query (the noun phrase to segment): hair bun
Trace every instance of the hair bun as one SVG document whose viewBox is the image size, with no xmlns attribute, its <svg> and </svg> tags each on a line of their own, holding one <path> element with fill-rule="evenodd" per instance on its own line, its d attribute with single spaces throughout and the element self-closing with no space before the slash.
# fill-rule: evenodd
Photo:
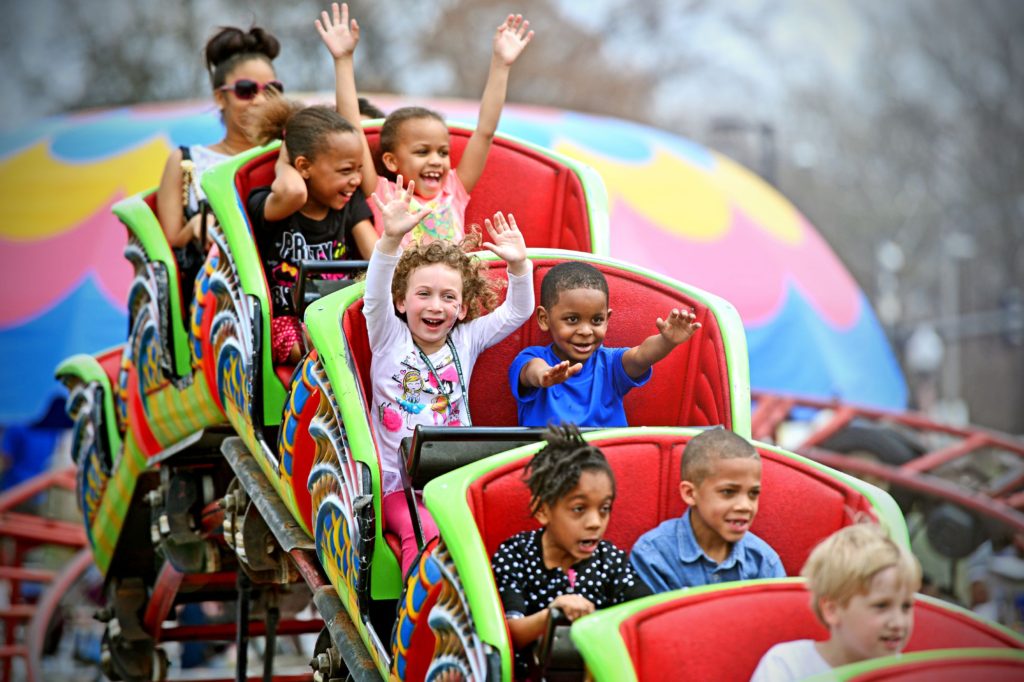
<svg viewBox="0 0 1024 682">
<path fill-rule="evenodd" d="M 244 54 L 261 54 L 272 60 L 280 53 L 280 43 L 274 35 L 262 28 L 254 26 L 246 32 L 236 27 L 222 27 L 208 41 L 205 48 L 205 56 L 207 69 L 212 72 L 220 65 L 237 56 Z"/>
<path fill-rule="evenodd" d="M 246 51 L 264 54 L 268 59 L 273 60 L 280 53 L 280 44 L 274 35 L 260 27 L 253 26 L 245 36 L 246 45 L 250 48 Z"/>
</svg>

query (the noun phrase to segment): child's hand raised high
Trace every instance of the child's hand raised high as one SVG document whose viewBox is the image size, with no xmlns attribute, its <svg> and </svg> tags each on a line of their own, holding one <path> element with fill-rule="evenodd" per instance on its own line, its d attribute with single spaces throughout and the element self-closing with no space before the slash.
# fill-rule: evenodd
<svg viewBox="0 0 1024 682">
<path fill-rule="evenodd" d="M 360 35 L 360 29 L 355 19 L 349 19 L 348 3 L 339 4 L 335 1 L 332 5 L 332 16 L 329 16 L 326 10 L 321 12 L 321 19 L 315 20 L 315 25 L 321 38 L 335 60 L 354 54 Z"/>
<path fill-rule="evenodd" d="M 383 221 L 384 234 L 378 243 L 378 248 L 383 252 L 390 255 L 397 253 L 403 237 L 419 224 L 431 211 L 430 207 L 425 207 L 414 213 L 410 213 L 410 204 L 414 189 L 414 181 L 410 180 L 406 189 L 398 191 L 389 185 L 384 185 L 381 193 L 385 196 L 385 201 L 376 194 L 372 195 L 373 199 L 381 213 Z M 400 174 L 396 180 L 396 185 L 400 187 L 404 184 Z"/>
<path fill-rule="evenodd" d="M 656 325 L 661 335 L 671 344 L 678 345 L 688 340 L 702 325 L 696 321 L 696 315 L 691 311 L 681 311 L 677 309 L 673 309 L 667 319 L 657 318 Z"/>
<path fill-rule="evenodd" d="M 483 246 L 498 256 L 508 264 L 508 270 L 511 274 L 519 276 L 529 271 L 526 262 L 526 248 L 525 241 L 517 225 L 513 215 L 509 213 L 507 221 L 504 215 L 499 212 L 494 214 L 493 224 L 490 219 L 485 219 L 484 225 L 492 241 L 483 243 Z"/>
<path fill-rule="evenodd" d="M 529 21 L 523 19 L 522 15 L 514 15 L 510 14 L 505 21 L 497 28 L 493 43 L 493 50 L 494 56 L 507 66 L 511 66 L 519 56 L 533 37 L 534 31 L 528 31 Z"/>
</svg>

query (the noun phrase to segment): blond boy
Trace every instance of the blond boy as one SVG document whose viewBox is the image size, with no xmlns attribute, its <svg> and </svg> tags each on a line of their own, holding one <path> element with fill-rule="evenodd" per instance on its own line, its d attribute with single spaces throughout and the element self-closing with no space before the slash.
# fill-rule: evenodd
<svg viewBox="0 0 1024 682">
<path fill-rule="evenodd" d="M 879 525 L 864 523 L 846 527 L 833 534 L 814 549 L 802 570 L 811 593 L 811 607 L 820 622 L 828 628 L 830 635 L 826 641 L 798 640 L 775 645 L 762 657 L 750 682 L 786 682 L 829 671 L 833 668 L 873 658 L 901 653 L 912 634 L 914 593 L 921 587 L 921 569 L 919 563 L 907 549 L 890 538 Z"/>
</svg>

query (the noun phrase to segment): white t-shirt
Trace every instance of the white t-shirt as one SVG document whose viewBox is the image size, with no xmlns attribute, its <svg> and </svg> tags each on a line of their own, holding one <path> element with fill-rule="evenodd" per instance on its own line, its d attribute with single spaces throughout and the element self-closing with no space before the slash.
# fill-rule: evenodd
<svg viewBox="0 0 1024 682">
<path fill-rule="evenodd" d="M 493 312 L 456 325 L 449 335 L 459 363 L 447 345 L 427 357 L 436 372 L 436 377 L 424 361 L 408 327 L 395 313 L 391 292 L 391 281 L 400 256 L 389 256 L 375 249 L 371 257 L 367 273 L 363 309 L 372 356 L 371 367 L 372 396 L 371 417 L 378 444 L 384 494 L 400 490 L 402 463 L 397 455 L 401 439 L 412 435 L 417 424 L 454 426 L 469 425 L 465 418 L 467 399 L 458 376 L 460 364 L 466 392 L 476 360 L 482 351 L 502 340 L 530 318 L 534 304 L 532 268 L 523 276 L 508 275 L 509 284 L 505 301 Z"/>
<path fill-rule="evenodd" d="M 189 146 L 189 150 L 195 169 L 189 195 L 189 207 L 191 211 L 198 211 L 198 201 L 205 199 L 205 195 L 200 184 L 200 178 L 211 167 L 231 157 L 213 150 L 206 146 L 197 144 Z"/>
<path fill-rule="evenodd" d="M 761 659 L 749 682 L 792 682 L 823 673 L 829 672 L 833 669 L 818 652 L 814 640 L 802 639 L 778 644 L 769 649 Z"/>
</svg>

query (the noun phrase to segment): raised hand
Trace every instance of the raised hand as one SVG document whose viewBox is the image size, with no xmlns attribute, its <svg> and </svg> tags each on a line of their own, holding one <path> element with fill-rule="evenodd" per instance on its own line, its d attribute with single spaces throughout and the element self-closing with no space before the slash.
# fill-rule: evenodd
<svg viewBox="0 0 1024 682">
<path fill-rule="evenodd" d="M 567 360 L 547 369 L 541 376 L 540 381 L 541 387 L 546 388 L 562 383 L 582 371 L 583 365 L 579 363 L 572 364 Z"/>
<path fill-rule="evenodd" d="M 691 311 L 681 311 L 677 309 L 673 309 L 666 320 L 659 317 L 656 321 L 656 325 L 662 337 L 672 344 L 677 345 L 686 341 L 702 326 L 696 320 L 695 314 Z"/>
<path fill-rule="evenodd" d="M 484 225 L 491 238 L 490 242 L 484 241 L 483 246 L 508 263 L 510 271 L 516 268 L 515 274 L 523 274 L 517 270 L 526 260 L 526 246 L 522 234 L 518 228 L 513 215 L 509 213 L 507 221 L 504 215 L 499 212 L 494 214 L 493 221 L 485 218 Z"/>
<path fill-rule="evenodd" d="M 387 183 L 379 192 L 385 196 L 383 201 L 378 194 L 371 195 L 381 213 L 384 225 L 384 237 L 399 241 L 430 213 L 431 208 L 425 207 L 414 213 L 410 213 L 410 204 L 414 189 L 414 181 L 410 180 L 407 188 L 396 190 Z M 400 188 L 403 183 L 403 178 L 400 174 L 396 180 L 396 185 Z"/>
<path fill-rule="evenodd" d="M 335 2 L 331 6 L 333 15 L 329 15 L 326 10 L 321 12 L 321 18 L 315 21 L 316 28 L 325 45 L 336 60 L 354 54 L 360 35 L 360 29 L 355 19 L 349 19 L 348 3 L 339 4 Z"/>
<path fill-rule="evenodd" d="M 493 55 L 507 66 L 511 66 L 516 60 L 534 36 L 534 31 L 528 31 L 529 21 L 523 19 L 522 15 L 514 15 L 510 14 L 502 24 L 497 28 L 493 43 Z"/>
</svg>

